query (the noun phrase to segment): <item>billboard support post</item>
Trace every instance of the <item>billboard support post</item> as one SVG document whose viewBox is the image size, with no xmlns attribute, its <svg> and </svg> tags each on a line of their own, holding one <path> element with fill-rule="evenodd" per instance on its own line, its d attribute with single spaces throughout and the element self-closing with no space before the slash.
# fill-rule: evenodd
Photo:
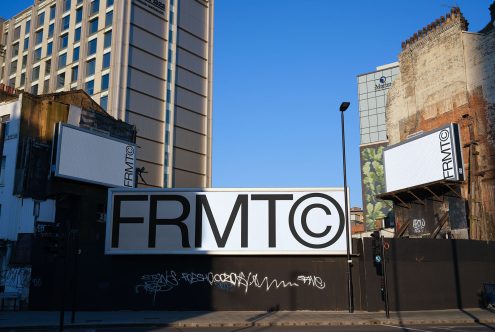
<svg viewBox="0 0 495 332">
<path fill-rule="evenodd" d="M 350 106 L 350 102 L 344 102 L 340 105 L 341 119 L 342 143 L 343 170 L 344 184 L 344 191 L 345 211 L 344 211 L 346 230 L 346 246 L 347 262 L 348 300 L 348 307 L 349 313 L 353 313 L 353 290 L 351 268 L 352 264 L 352 260 L 350 254 L 350 248 L 349 229 L 348 202 L 347 180 L 346 177 L 346 166 L 345 143 L 345 133 L 344 114 L 345 110 Z"/>
</svg>

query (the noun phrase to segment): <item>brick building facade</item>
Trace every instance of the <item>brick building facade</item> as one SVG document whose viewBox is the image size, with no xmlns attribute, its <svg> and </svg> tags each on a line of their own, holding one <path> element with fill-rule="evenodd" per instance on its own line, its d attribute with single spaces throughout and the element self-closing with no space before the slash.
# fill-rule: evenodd
<svg viewBox="0 0 495 332">
<path fill-rule="evenodd" d="M 425 132 L 449 123 L 458 123 L 461 129 L 462 151 L 464 162 L 464 169 L 467 179 L 458 188 L 460 198 L 465 201 L 469 238 L 483 240 L 495 240 L 495 26 L 495 2 L 490 6 L 491 20 L 485 28 L 478 32 L 468 32 L 468 23 L 459 8 L 453 8 L 451 12 L 414 34 L 414 36 L 402 43 L 402 50 L 399 56 L 400 73 L 389 90 L 386 108 L 388 141 L 390 145 L 401 142 L 411 135 L 420 132 Z M 397 223 L 401 223 L 399 213 Z"/>
</svg>

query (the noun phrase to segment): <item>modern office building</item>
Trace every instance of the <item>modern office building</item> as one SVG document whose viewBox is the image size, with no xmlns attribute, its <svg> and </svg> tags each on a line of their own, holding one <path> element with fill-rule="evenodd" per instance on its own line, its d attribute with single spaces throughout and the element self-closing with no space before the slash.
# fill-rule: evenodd
<svg viewBox="0 0 495 332">
<path fill-rule="evenodd" d="M 0 54 L 0 83 L 35 94 L 50 93 L 82 88 L 111 115 L 137 127 L 137 166 L 140 170 L 139 186 L 158 187 L 207 187 L 211 185 L 212 60 L 213 34 L 213 0 L 36 0 L 33 5 L 10 19 L 0 22 L 0 38 L 3 50 Z"/>
<path fill-rule="evenodd" d="M 375 196 L 384 192 L 385 188 L 384 183 L 383 149 L 388 143 L 385 111 L 387 102 L 387 93 L 396 77 L 399 73 L 399 65 L 397 62 L 377 67 L 375 71 L 357 76 L 360 120 L 360 151 L 364 220 L 367 230 L 383 227 L 384 223 L 389 224 L 393 221 L 390 213 L 392 205 L 390 202 L 379 200 Z"/>
</svg>

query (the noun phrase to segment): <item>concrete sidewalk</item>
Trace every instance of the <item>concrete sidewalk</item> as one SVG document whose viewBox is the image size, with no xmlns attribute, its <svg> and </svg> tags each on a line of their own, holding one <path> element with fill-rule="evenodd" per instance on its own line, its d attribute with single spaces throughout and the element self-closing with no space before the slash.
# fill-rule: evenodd
<svg viewBox="0 0 495 332">
<path fill-rule="evenodd" d="M 251 311 L 233 311 L 197 312 L 185 311 L 181 312 L 165 311 L 122 311 L 100 312 L 77 312 L 74 325 L 70 323 L 70 311 L 65 314 L 67 327 L 104 327 L 127 326 L 158 326 L 181 327 L 231 327 L 272 326 L 325 326 L 399 324 L 410 325 L 433 324 L 463 324 L 476 322 L 483 324 L 495 324 L 495 311 L 473 308 L 474 309 L 396 312 L 390 312 L 390 319 L 385 318 L 385 312 L 357 312 L 353 313 L 329 311 L 279 311 L 273 312 Z M 49 312 L 29 311 L 11 312 L 0 312 L 0 328 L 45 328 L 58 326 L 59 318 L 59 312 Z"/>
</svg>

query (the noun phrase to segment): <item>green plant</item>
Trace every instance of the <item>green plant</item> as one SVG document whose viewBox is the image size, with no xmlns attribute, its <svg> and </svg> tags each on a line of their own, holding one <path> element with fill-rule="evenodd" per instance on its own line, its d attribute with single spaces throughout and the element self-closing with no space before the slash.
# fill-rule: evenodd
<svg viewBox="0 0 495 332">
<path fill-rule="evenodd" d="M 384 201 L 376 198 L 376 195 L 383 193 L 385 189 L 385 182 L 383 160 L 383 146 L 363 148 L 361 152 L 362 166 L 363 187 L 364 191 L 365 219 L 367 231 L 375 229 L 375 220 L 385 218 L 392 207 L 392 203 L 389 201 Z"/>
</svg>

